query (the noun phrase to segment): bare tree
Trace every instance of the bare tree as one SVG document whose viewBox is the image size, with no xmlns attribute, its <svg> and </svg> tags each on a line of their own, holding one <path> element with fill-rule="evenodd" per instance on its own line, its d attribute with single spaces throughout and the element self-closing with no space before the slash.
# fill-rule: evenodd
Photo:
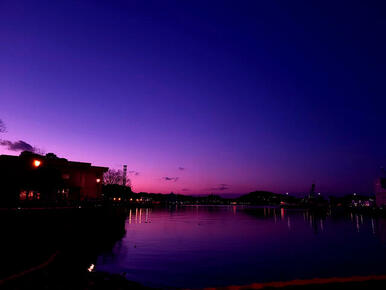
<svg viewBox="0 0 386 290">
<path fill-rule="evenodd" d="M 6 131 L 6 127 L 3 121 L 0 119 L 0 133 L 4 133 Z"/>
<path fill-rule="evenodd" d="M 123 183 L 124 178 L 123 177 L 123 171 L 121 170 L 109 169 L 104 175 L 104 179 L 103 181 L 105 185 L 112 184 L 123 185 Z M 124 184 L 126 186 L 127 186 L 131 187 L 131 183 L 130 179 L 126 178 L 126 184 Z"/>
</svg>

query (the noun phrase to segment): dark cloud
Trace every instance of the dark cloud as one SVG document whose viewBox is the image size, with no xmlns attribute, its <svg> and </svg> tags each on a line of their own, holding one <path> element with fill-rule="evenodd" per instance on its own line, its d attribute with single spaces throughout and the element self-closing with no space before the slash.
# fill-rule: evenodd
<svg viewBox="0 0 386 290">
<path fill-rule="evenodd" d="M 5 146 L 8 150 L 13 151 L 23 151 L 38 152 L 39 150 L 26 142 L 21 140 L 14 142 L 7 140 L 0 140 L 0 144 L 1 146 Z"/>
<path fill-rule="evenodd" d="M 0 139 L 0 146 L 4 146 L 7 150 L 14 151 L 28 151 L 40 154 L 40 153 L 44 152 L 38 148 L 34 147 L 28 143 L 24 141 L 21 140 L 14 142 L 7 140 Z M 0 133 L 5 133 L 7 130 L 5 123 L 0 118 Z"/>
<path fill-rule="evenodd" d="M 178 169 L 181 171 L 183 171 L 187 168 L 182 167 L 178 167 Z"/>
<path fill-rule="evenodd" d="M 163 177 L 162 179 L 166 181 L 174 181 L 174 182 L 178 181 L 179 177 Z"/>
<path fill-rule="evenodd" d="M 189 191 L 191 190 L 187 188 L 183 188 L 183 189 L 180 190 L 182 191 Z"/>
<path fill-rule="evenodd" d="M 216 187 L 211 188 L 211 190 L 218 191 L 222 191 L 226 190 L 230 188 L 229 185 L 225 184 L 220 184 Z"/>
<path fill-rule="evenodd" d="M 132 170 L 127 172 L 130 174 L 136 176 L 138 176 L 140 173 L 136 171 Z"/>
</svg>

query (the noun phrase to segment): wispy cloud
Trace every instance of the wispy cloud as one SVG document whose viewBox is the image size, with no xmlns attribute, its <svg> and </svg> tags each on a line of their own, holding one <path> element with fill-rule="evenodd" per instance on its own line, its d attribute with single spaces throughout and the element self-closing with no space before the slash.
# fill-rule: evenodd
<svg viewBox="0 0 386 290">
<path fill-rule="evenodd" d="M 166 181 L 172 181 L 177 182 L 179 178 L 180 177 L 163 177 L 162 179 Z"/>
<path fill-rule="evenodd" d="M 222 191 L 226 190 L 230 188 L 230 186 L 226 184 L 220 184 L 216 187 L 211 188 L 211 190 L 216 191 Z"/>
<path fill-rule="evenodd" d="M 39 152 L 40 150 L 26 142 L 21 140 L 14 142 L 7 140 L 0 140 L 0 145 L 6 147 L 6 149 L 10 150 L 11 151 L 22 151 Z"/>
<path fill-rule="evenodd" d="M 183 189 L 180 190 L 182 191 L 189 191 L 191 190 L 187 188 L 183 188 Z"/>
<path fill-rule="evenodd" d="M 128 173 L 132 175 L 137 176 L 140 174 L 138 171 L 130 170 L 132 171 L 128 171 Z"/>
<path fill-rule="evenodd" d="M 177 168 L 181 171 L 187 170 L 186 169 L 186 168 L 180 166 L 180 167 Z"/>
</svg>

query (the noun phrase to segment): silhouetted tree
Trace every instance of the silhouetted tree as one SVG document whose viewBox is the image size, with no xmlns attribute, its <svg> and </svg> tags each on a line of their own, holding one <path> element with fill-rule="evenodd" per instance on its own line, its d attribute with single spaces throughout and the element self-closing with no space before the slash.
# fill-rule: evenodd
<svg viewBox="0 0 386 290">
<path fill-rule="evenodd" d="M 106 185 L 110 185 L 114 184 L 118 185 L 122 185 L 126 186 L 131 187 L 131 183 L 130 179 L 126 177 L 126 184 L 123 184 L 123 171 L 121 170 L 109 169 L 104 175 L 104 184 Z"/>
</svg>

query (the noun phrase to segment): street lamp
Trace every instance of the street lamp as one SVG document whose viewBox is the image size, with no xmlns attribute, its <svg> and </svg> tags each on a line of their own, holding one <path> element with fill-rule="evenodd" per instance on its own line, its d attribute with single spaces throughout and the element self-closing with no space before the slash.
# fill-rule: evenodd
<svg viewBox="0 0 386 290">
<path fill-rule="evenodd" d="M 41 165 L 41 161 L 39 160 L 34 160 L 33 162 L 33 166 L 37 168 Z"/>
</svg>

